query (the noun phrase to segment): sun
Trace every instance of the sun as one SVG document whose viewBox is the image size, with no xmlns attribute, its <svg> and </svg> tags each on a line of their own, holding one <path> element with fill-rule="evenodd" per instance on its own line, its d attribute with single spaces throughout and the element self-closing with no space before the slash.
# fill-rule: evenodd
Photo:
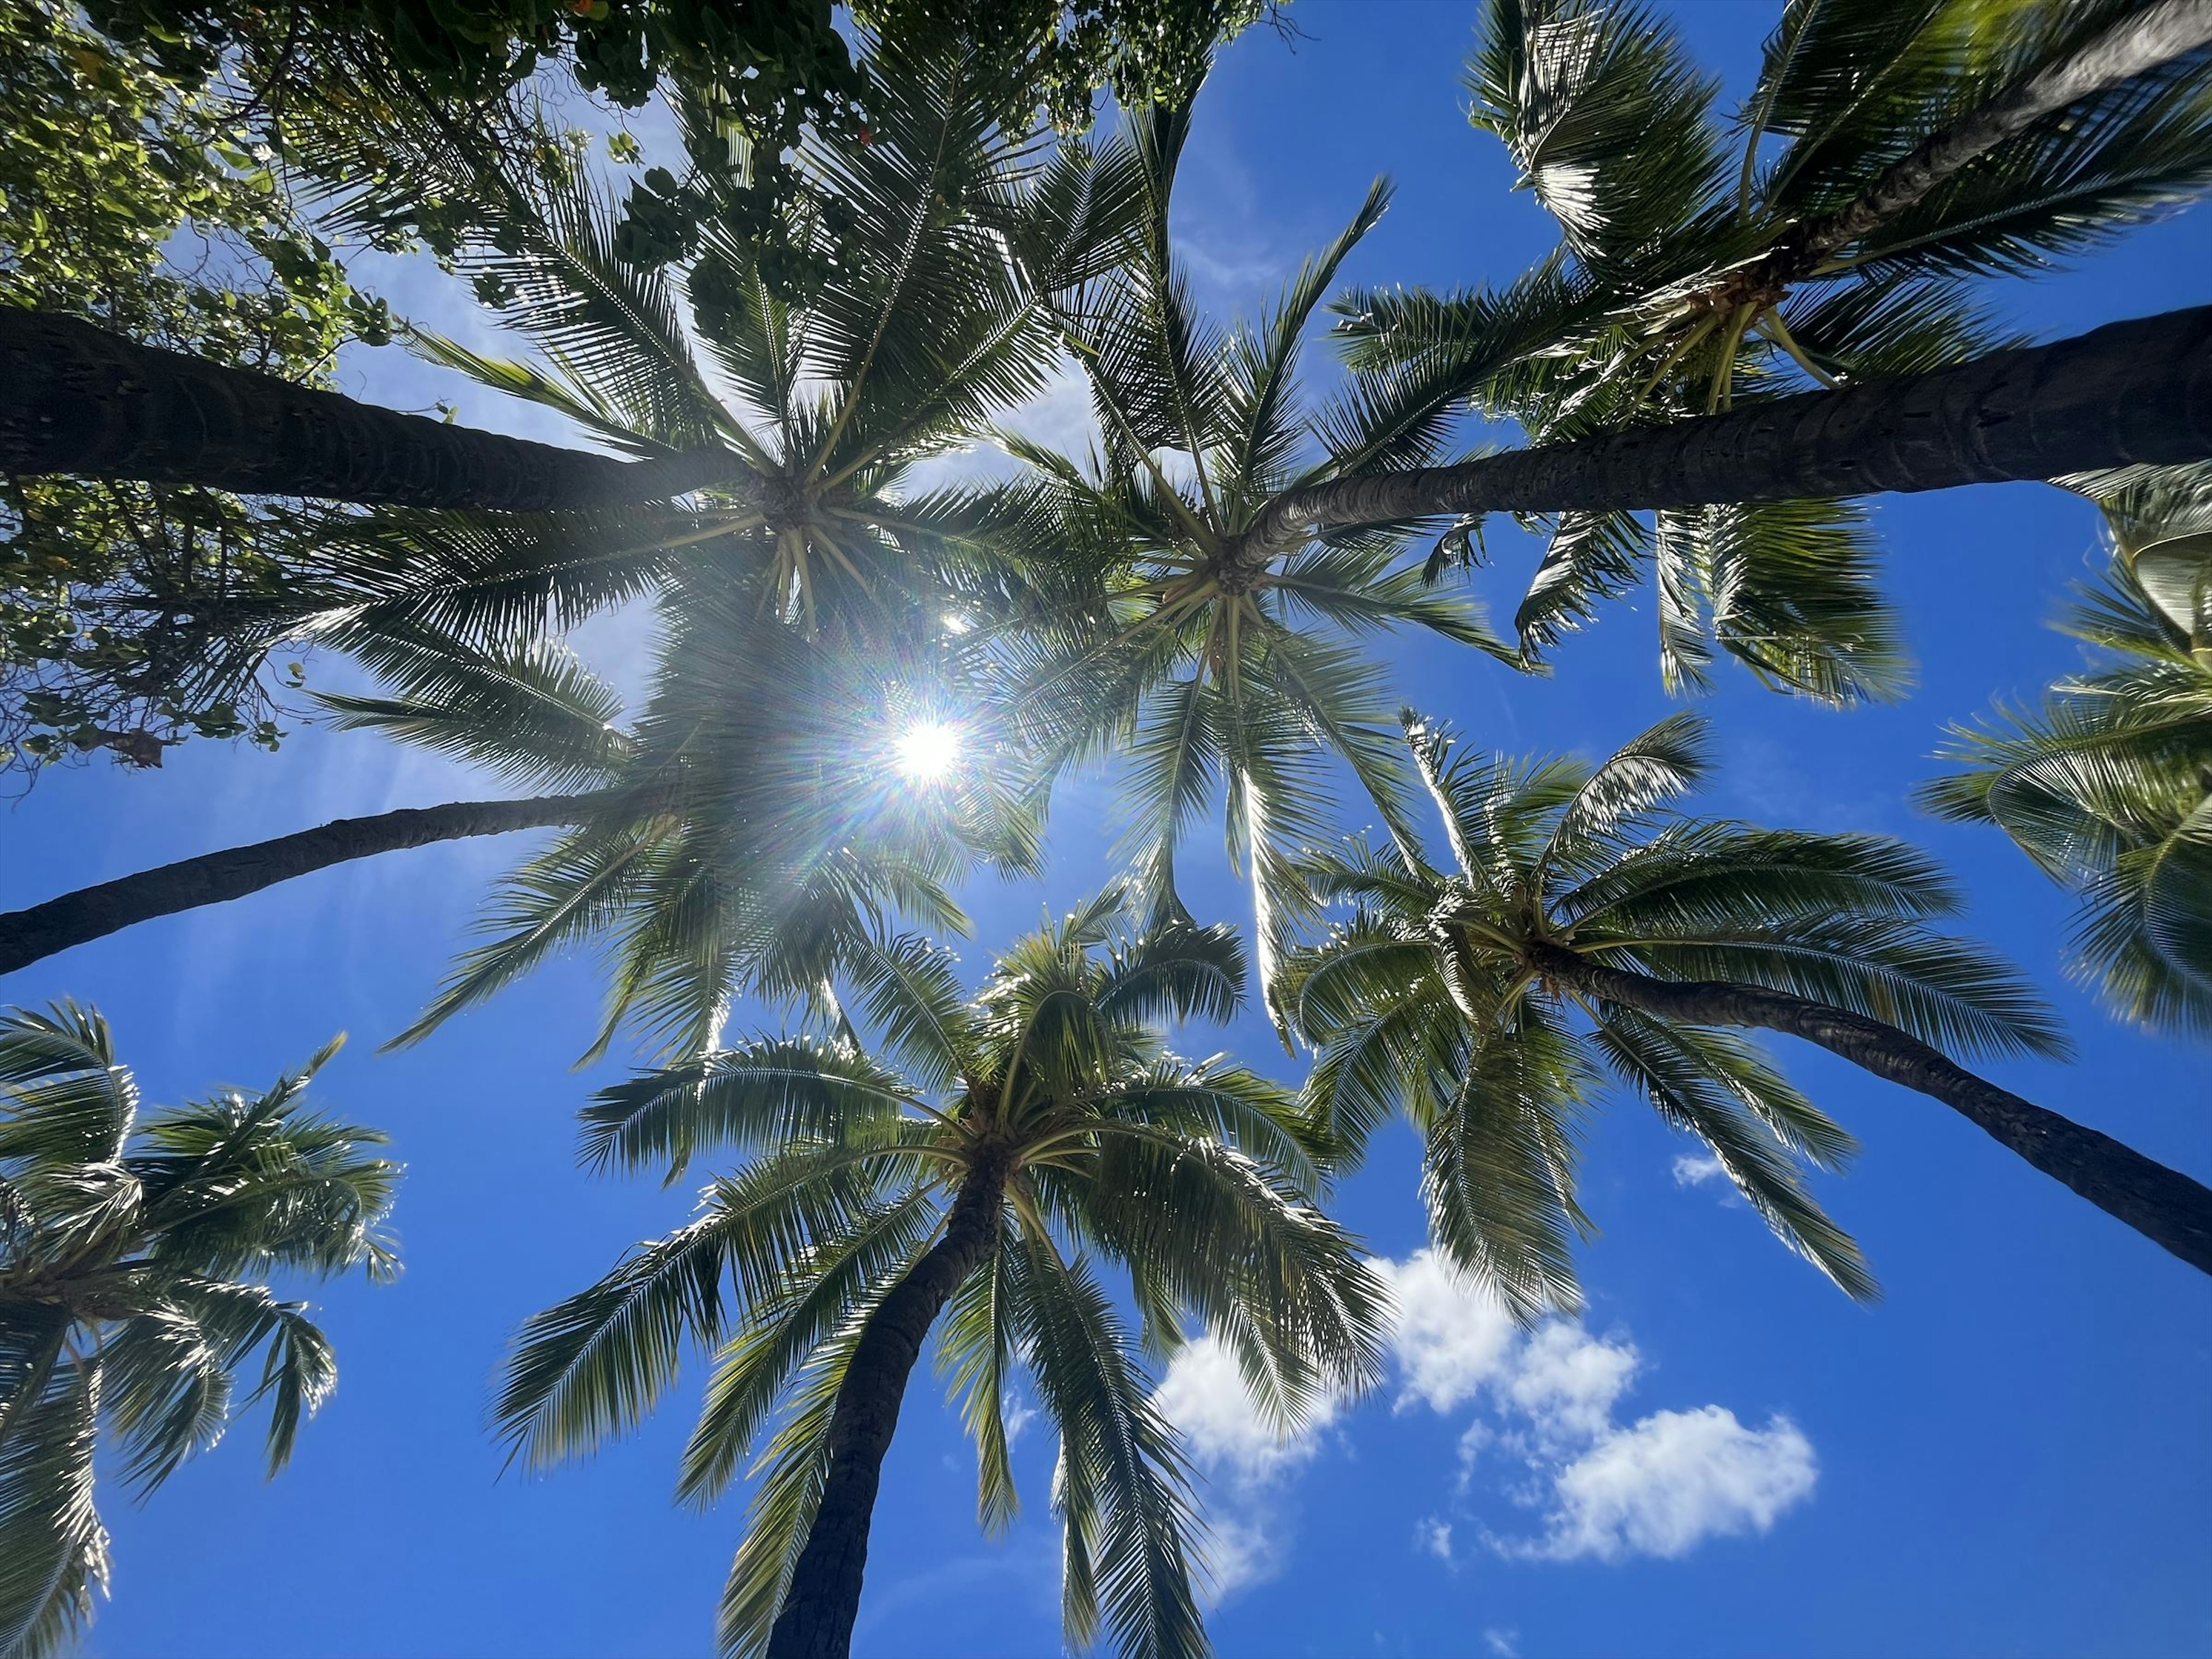
<svg viewBox="0 0 2212 1659">
<path fill-rule="evenodd" d="M 964 735 L 957 726 L 935 720 L 922 720 L 908 726 L 896 740 L 898 770 L 909 781 L 922 784 L 943 779 L 955 768 L 961 757 Z"/>
</svg>

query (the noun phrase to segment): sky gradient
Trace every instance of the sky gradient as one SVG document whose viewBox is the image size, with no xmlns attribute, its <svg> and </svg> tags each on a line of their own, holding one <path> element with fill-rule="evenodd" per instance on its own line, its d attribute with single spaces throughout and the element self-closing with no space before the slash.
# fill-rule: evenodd
<svg viewBox="0 0 2212 1659">
<path fill-rule="evenodd" d="M 1582 1255 L 1589 1313 L 1522 1338 L 1424 1256 L 1412 1137 L 1389 1131 L 1335 1206 L 1387 1263 L 1403 1310 L 1389 1382 L 1288 1447 L 1256 1434 L 1203 1344 L 1163 1384 L 1207 1473 L 1228 1586 L 1209 1626 L 1224 1655 L 2205 1655 L 2212 1643 L 2212 1284 L 2078 1200 L 1934 1103 L 1778 1041 L 1789 1073 L 1865 1143 L 1858 1166 L 1817 1191 L 1866 1249 L 1887 1297 L 1861 1310 L 1778 1245 L 1646 1110 L 1611 1101 L 1591 1123 L 1583 1199 L 1604 1231 Z M 11 977 L 0 1000 L 95 1003 L 151 1101 L 267 1080 L 341 1028 L 355 1038 L 319 1087 L 328 1109 L 388 1129 L 410 1170 L 396 1216 L 409 1266 L 398 1286 L 318 1291 L 343 1368 L 340 1389 L 273 1485 L 245 1434 L 186 1468 L 142 1510 L 108 1487 L 117 1586 L 86 1647 L 94 1656 L 704 1655 L 743 1501 L 694 1515 L 669 1501 L 697 1378 L 637 1437 L 543 1480 L 502 1474 L 484 1408 L 506 1334 L 689 1212 L 689 1187 L 587 1176 L 574 1168 L 570 1115 L 623 1063 L 569 1069 L 597 1027 L 598 984 L 588 962 L 544 970 L 411 1051 L 376 1054 L 428 997 L 485 882 L 523 854 L 514 837 L 388 856 L 108 938 Z M 1922 667 L 1911 699 L 1840 715 L 1771 694 L 1724 665 L 1707 709 L 1723 763 L 1709 807 L 1778 827 L 1902 834 L 1940 855 L 1972 897 L 1961 925 L 2021 963 L 2064 1012 L 2078 1059 L 1991 1066 L 1998 1081 L 2201 1177 L 2212 1171 L 2207 1052 L 2115 1027 L 2057 969 L 2068 903 L 1996 833 L 1936 824 L 1906 804 L 1946 722 L 2037 690 L 2079 657 L 2047 624 L 2067 586 L 2100 566 L 2094 513 L 2057 489 L 2018 484 L 1878 502 L 1890 579 Z M 1549 247 L 1552 228 L 1493 143 L 1468 128 L 1457 80 L 1472 6 L 1297 0 L 1296 49 L 1261 31 L 1231 50 L 1203 99 L 1176 204 L 1183 252 L 1209 307 L 1253 310 L 1350 214 L 1376 172 L 1400 191 L 1345 280 L 1445 285 L 1510 278 Z M 453 767 L 361 737 L 310 731 L 272 757 L 198 743 L 147 775 L 102 766 L 51 775 L 0 823 L 0 908 L 178 857 L 356 813 L 496 792 Z M 1024 1518 L 995 1543 L 975 1529 L 972 1458 L 927 1370 L 917 1371 L 879 1504 L 855 1653 L 1025 1655 L 1060 1650 L 1048 1436 L 1018 1439 Z M 1666 713 L 1648 603 L 1614 605 L 1537 680 L 1430 641 L 1386 643 L 1407 699 L 1490 748 L 1602 753 Z M 1994 290 L 2014 320 L 2042 337 L 2212 299 L 2212 219 L 2199 211 L 2139 234 L 2060 277 Z M 964 963 L 1109 877 L 1109 789 L 1091 778 L 1060 796 L 1044 883 L 977 883 Z M 345 389 L 397 407 L 452 398 L 471 423 L 562 437 L 544 412 L 506 405 L 390 349 L 347 358 Z M 1743 89 L 1772 8 L 1711 3 L 1674 8 L 1701 57 Z M 396 309 L 491 344 L 454 290 L 410 268 L 382 285 Z M 1253 1018 L 1185 1038 L 1295 1081 L 1298 1066 Z M 1246 920 L 1214 836 L 1200 835 L 1188 869 L 1205 918 Z M 590 631 L 592 660 L 630 686 L 644 665 L 642 626 L 621 617 Z M 1536 549 L 1504 529 L 1477 585 L 1508 615 Z M 1078 444 L 1084 409 L 1072 382 L 1024 416 L 1036 435 Z"/>
</svg>

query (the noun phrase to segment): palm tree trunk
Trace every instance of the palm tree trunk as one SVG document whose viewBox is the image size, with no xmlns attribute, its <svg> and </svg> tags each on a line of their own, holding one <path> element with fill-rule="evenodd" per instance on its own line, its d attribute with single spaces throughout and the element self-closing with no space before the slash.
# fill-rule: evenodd
<svg viewBox="0 0 2212 1659">
<path fill-rule="evenodd" d="M 1870 1073 L 1948 1104 L 2033 1165 L 2200 1271 L 2212 1274 L 2212 1190 L 2113 1139 L 2017 1097 L 1960 1066 L 1931 1046 L 1881 1022 L 1772 989 L 1722 982 L 1666 981 L 1596 963 L 1559 946 L 1539 944 L 1529 951 L 1530 963 L 1547 977 L 1589 995 L 1662 1018 L 1705 1025 L 1766 1029 L 1806 1039 Z"/>
<path fill-rule="evenodd" d="M 647 502 L 744 475 L 737 458 L 720 450 L 640 463 L 492 434 L 382 409 L 273 377 L 140 344 L 73 317 L 0 305 L 0 473 L 134 480 L 360 503 L 503 511 L 544 510 Z"/>
<path fill-rule="evenodd" d="M 1722 414 L 1492 456 L 1462 464 L 1327 482 L 1278 495 L 1256 516 L 1243 538 L 1247 556 L 1284 551 L 1318 529 L 1500 511 L 1590 512 L 1932 490 L 1980 483 L 2033 480 L 2134 463 L 2172 464 L 2212 457 L 2212 306 L 2121 322 L 2043 346 L 1993 353 L 1958 367 L 1833 391 L 1813 392 Z"/>
<path fill-rule="evenodd" d="M 152 918 L 230 900 L 337 863 L 450 840 L 581 823 L 623 799 L 622 791 L 514 799 L 466 801 L 337 820 L 295 834 L 198 856 L 73 891 L 22 910 L 0 915 L 0 974 L 6 974 L 69 948 Z"/>
<path fill-rule="evenodd" d="M 986 1147 L 969 1167 L 951 1212 L 944 1235 L 871 1313 L 859 1337 L 837 1395 L 827 1437 L 829 1462 L 821 1498 L 769 1638 L 766 1659 L 848 1659 L 861 1589 L 871 1525 L 884 1461 L 895 1431 L 907 1382 L 935 1319 L 962 1281 L 988 1258 L 999 1240 L 1000 1211 L 1007 1170 L 1004 1152 Z"/>
<path fill-rule="evenodd" d="M 1813 274 L 1827 258 L 1862 239 L 1946 182 L 1978 158 L 2049 114 L 2154 70 L 2212 41 L 2212 0 L 2161 0 L 2120 19 L 2081 47 L 1920 144 L 1913 152 L 1885 171 L 1865 192 L 1841 210 L 1806 222 L 1790 232 L 1760 264 L 1765 274 L 1787 285 Z"/>
</svg>

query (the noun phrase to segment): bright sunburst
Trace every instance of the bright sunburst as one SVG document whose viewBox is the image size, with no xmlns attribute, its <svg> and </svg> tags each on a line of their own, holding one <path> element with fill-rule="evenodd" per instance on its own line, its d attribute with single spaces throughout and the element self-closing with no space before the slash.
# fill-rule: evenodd
<svg viewBox="0 0 2212 1659">
<path fill-rule="evenodd" d="M 934 720 L 922 720 L 908 726 L 896 740 L 898 769 L 906 778 L 914 782 L 932 782 L 947 775 L 960 759 L 963 735 L 957 726 Z"/>
</svg>

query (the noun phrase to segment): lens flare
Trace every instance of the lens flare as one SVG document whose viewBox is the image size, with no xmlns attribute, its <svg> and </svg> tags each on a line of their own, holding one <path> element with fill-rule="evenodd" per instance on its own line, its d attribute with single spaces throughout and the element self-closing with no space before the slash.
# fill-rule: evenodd
<svg viewBox="0 0 2212 1659">
<path fill-rule="evenodd" d="M 899 771 L 909 781 L 919 783 L 935 781 L 946 776 L 959 762 L 963 738 L 958 726 L 934 720 L 924 720 L 908 726 L 895 742 Z"/>
</svg>

